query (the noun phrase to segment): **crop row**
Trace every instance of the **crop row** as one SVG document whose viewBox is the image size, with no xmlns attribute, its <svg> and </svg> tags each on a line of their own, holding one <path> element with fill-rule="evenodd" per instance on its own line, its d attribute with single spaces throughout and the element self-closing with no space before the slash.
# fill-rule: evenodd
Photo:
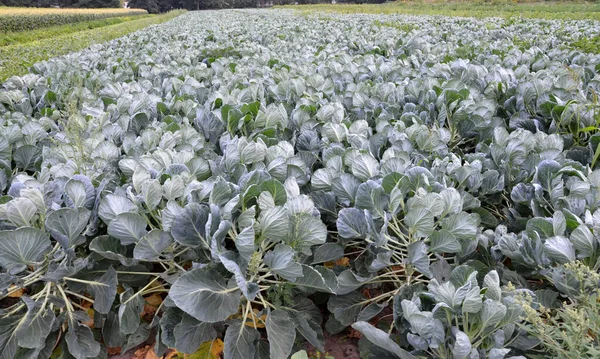
<svg viewBox="0 0 600 359">
<path fill-rule="evenodd" d="M 599 30 L 597 22 L 364 15 L 300 16 L 290 11 L 231 11 L 186 13 L 169 22 L 76 53 L 35 64 L 28 75 L 8 79 L 0 93 L 0 239 L 1 357 L 45 358 L 58 346 L 78 359 L 104 357 L 117 348 L 126 351 L 150 339 L 159 357 L 169 348 L 185 353 L 205 352 L 222 339 L 225 359 L 268 358 L 283 359 L 306 346 L 325 351 L 325 333 L 361 335 L 359 346 L 364 358 L 447 358 L 598 357 L 600 259 L 600 104 L 600 56 L 570 49 L 570 43 Z"/>
<path fill-rule="evenodd" d="M 142 15 L 148 13 L 144 10 L 138 9 L 51 9 L 7 8 L 0 8 L 0 28 L 2 32 L 35 30 L 41 28 L 79 22 L 103 19 L 113 17 Z"/>
</svg>

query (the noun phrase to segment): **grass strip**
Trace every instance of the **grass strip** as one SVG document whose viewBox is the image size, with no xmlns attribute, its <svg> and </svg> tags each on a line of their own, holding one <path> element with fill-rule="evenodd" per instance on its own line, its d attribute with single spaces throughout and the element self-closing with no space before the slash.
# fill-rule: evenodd
<svg viewBox="0 0 600 359">
<path fill-rule="evenodd" d="M 68 34 L 97 28 L 107 26 L 119 24 L 152 16 L 153 15 L 144 15 L 119 17 L 115 17 L 98 20 L 81 22 L 77 23 L 51 27 L 28 31 L 24 31 L 0 33 L 0 46 L 4 46 L 30 42 Z"/>
<path fill-rule="evenodd" d="M 275 8 L 295 9 L 305 12 L 333 12 L 349 14 L 354 13 L 392 14 L 398 13 L 412 15 L 438 15 L 481 18 L 490 17 L 496 17 L 507 18 L 514 17 L 569 20 L 600 20 L 600 3 L 572 3 L 550 2 L 496 4 L 483 4 L 459 2 L 436 3 L 410 2 L 403 2 L 398 1 L 381 4 L 330 4 L 296 5 L 276 6 Z"/>
<path fill-rule="evenodd" d="M 28 31 L 37 29 L 86 21 L 91 21 L 114 17 L 146 15 L 147 11 L 140 9 L 126 9 L 122 8 L 112 9 L 65 9 L 43 8 L 20 8 L 4 7 L 0 9 L 0 33 L 19 31 Z"/>
<path fill-rule="evenodd" d="M 159 15 L 154 15 L 143 18 L 122 23 L 74 33 L 52 37 L 23 44 L 17 44 L 8 46 L 0 47 L 0 82 L 14 75 L 22 75 L 27 73 L 30 66 L 37 62 L 83 49 L 95 43 L 102 43 L 125 35 L 155 24 L 159 24 L 174 18 L 186 11 L 179 10 Z"/>
</svg>

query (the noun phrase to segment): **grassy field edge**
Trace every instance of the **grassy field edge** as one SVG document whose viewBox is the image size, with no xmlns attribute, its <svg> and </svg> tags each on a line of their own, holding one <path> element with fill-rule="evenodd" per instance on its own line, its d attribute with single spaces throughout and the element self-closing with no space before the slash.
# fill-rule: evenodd
<svg viewBox="0 0 600 359">
<path fill-rule="evenodd" d="M 85 31 L 102 27 L 120 24 L 125 22 L 138 20 L 149 17 L 154 15 L 144 14 L 146 15 L 125 16 L 121 17 L 114 17 L 90 21 L 87 21 L 44 28 L 28 31 L 24 31 L 0 33 L 0 46 L 6 46 L 27 43 L 57 36 L 65 35 L 81 31 Z"/>
<path fill-rule="evenodd" d="M 547 2 L 525 3 L 491 4 L 485 4 L 454 2 L 443 3 L 401 2 L 397 1 L 381 4 L 322 4 L 277 6 L 273 8 L 292 9 L 304 12 L 333 12 L 349 14 L 354 13 L 389 14 L 424 15 L 435 15 L 482 18 L 491 17 L 509 18 L 514 17 L 569 20 L 595 20 L 600 21 L 600 3 L 579 3 Z"/>
<path fill-rule="evenodd" d="M 34 41 L 27 43 L 0 47 L 0 82 L 12 76 L 26 74 L 30 66 L 37 62 L 58 56 L 81 50 L 93 44 L 105 42 L 153 25 L 162 23 L 172 19 L 180 15 L 186 11 L 183 10 L 176 10 L 168 13 L 146 17 L 113 25 L 105 26 L 89 30 L 72 33 Z"/>
<path fill-rule="evenodd" d="M 3 7 L 0 10 L 0 34 L 7 32 L 18 31 L 28 31 L 55 26 L 116 17 L 147 15 L 147 11 L 142 9 L 111 8 L 103 9 L 71 9 L 67 8 L 63 9 L 47 8 L 25 8 Z"/>
</svg>

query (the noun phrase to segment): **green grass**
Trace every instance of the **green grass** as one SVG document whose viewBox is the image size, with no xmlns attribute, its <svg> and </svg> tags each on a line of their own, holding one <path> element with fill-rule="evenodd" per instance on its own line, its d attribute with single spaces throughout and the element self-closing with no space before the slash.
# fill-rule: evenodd
<svg viewBox="0 0 600 359">
<path fill-rule="evenodd" d="M 595 37 L 589 38 L 582 38 L 574 42 L 572 45 L 573 48 L 583 51 L 583 52 L 600 54 L 600 35 Z"/>
<path fill-rule="evenodd" d="M 11 31 L 28 31 L 46 27 L 57 26 L 86 21 L 91 21 L 114 17 L 120 17 L 142 15 L 146 15 L 147 11 L 140 9 L 110 8 L 98 9 L 68 9 L 46 8 L 30 8 L 8 7 L 0 7 L 0 33 Z"/>
<path fill-rule="evenodd" d="M 185 11 L 172 11 L 168 13 L 159 15 L 151 15 L 146 17 L 117 24 L 100 27 L 89 30 L 74 32 L 23 43 L 0 47 L 0 82 L 14 75 L 22 75 L 27 73 L 30 66 L 37 62 L 83 49 L 95 43 L 100 43 L 114 39 L 149 26 L 167 21 L 183 13 Z"/>
<path fill-rule="evenodd" d="M 87 21 L 59 26 L 55 26 L 36 30 L 11 32 L 0 32 L 0 46 L 4 46 L 30 42 L 68 34 L 97 28 L 107 26 L 119 24 L 129 21 L 137 20 L 153 16 L 151 15 L 137 15 L 133 17 L 129 16 L 108 18 L 99 20 Z"/>
<path fill-rule="evenodd" d="M 515 17 L 570 20 L 600 20 L 600 3 L 556 2 L 522 3 L 505 2 L 501 3 L 459 2 L 435 2 L 431 3 L 417 2 L 401 2 L 397 1 L 383 4 L 320 4 L 310 5 L 280 6 L 275 8 L 294 9 L 307 12 L 367 13 L 382 14 L 390 14 L 397 13 L 413 15 L 439 15 L 482 18 L 487 17 L 499 17 L 506 18 Z"/>
</svg>

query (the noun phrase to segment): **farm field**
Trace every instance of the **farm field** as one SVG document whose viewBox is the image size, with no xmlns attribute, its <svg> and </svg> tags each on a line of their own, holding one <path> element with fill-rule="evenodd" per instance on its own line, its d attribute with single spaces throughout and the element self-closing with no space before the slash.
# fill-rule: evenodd
<svg viewBox="0 0 600 359">
<path fill-rule="evenodd" d="M 44 8 L 30 8 L 0 7 L 0 33 L 12 31 L 18 31 L 33 30 L 46 27 L 108 18 L 114 17 L 133 16 L 147 14 L 146 10 L 138 9 L 115 9 L 111 8 L 105 9 L 66 9 Z"/>
<path fill-rule="evenodd" d="M 600 338 L 600 168 L 600 55 L 577 44 L 598 35 L 600 23 L 593 20 L 474 18 L 392 14 L 349 14 L 249 9 L 191 12 L 80 51 L 33 64 L 26 75 L 7 78 L 0 90 L 0 358 L 103 358 L 135 351 L 141 357 L 236 359 L 265 358 L 597 358 Z M 92 30 L 110 37 L 108 26 Z M 346 349 L 331 347 L 331 337 Z M 114 26 L 159 18 L 149 17 Z"/>
<path fill-rule="evenodd" d="M 37 62 L 53 57 L 66 54 L 86 48 L 93 44 L 107 41 L 147 27 L 167 21 L 183 13 L 185 11 L 176 10 L 168 13 L 157 15 L 149 15 L 144 12 L 134 16 L 112 17 L 96 20 L 85 21 L 59 26 L 53 26 L 26 31 L 0 32 L 0 81 L 15 75 L 22 75 L 27 73 L 30 66 Z"/>
<path fill-rule="evenodd" d="M 494 17 L 511 18 L 509 17 L 573 20 L 600 20 L 600 4 L 593 2 L 554 2 L 550 1 L 538 2 L 501 2 L 497 3 L 460 1 L 395 1 L 382 4 L 330 4 L 292 5 L 280 6 L 280 8 L 293 9 L 305 12 L 333 12 L 349 14 L 356 13 L 389 14 L 426 15 L 436 15 L 483 18 Z"/>
</svg>

